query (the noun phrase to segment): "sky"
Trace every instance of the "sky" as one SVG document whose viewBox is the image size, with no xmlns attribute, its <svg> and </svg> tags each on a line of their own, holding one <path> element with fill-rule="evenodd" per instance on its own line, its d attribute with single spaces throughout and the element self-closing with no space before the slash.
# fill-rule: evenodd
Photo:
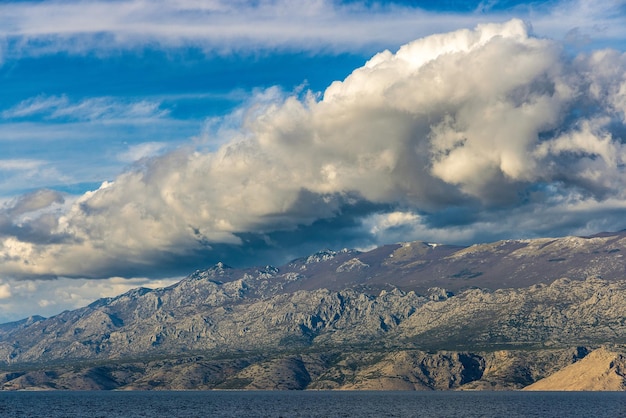
<svg viewBox="0 0 626 418">
<path fill-rule="evenodd" d="M 534 2 L 506 1 L 173 0 L 169 1 L 121 0 L 4 1 L 0 8 L 0 323 L 38 314 L 48 316 L 141 286 L 160 287 L 221 261 L 234 267 L 283 263 L 322 249 L 369 249 L 379 245 L 413 240 L 457 244 L 552 236 L 583 235 L 626 229 L 626 1 L 559 0 Z"/>
</svg>

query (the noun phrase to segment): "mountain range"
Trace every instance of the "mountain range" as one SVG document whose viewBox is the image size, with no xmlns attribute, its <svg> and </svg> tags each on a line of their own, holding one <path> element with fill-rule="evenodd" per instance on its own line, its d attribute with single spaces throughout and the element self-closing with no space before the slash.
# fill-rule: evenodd
<svg viewBox="0 0 626 418">
<path fill-rule="evenodd" d="M 138 288 L 116 297 L 100 299 L 85 307 L 48 318 L 36 316 L 0 326 L 0 389 L 374 389 L 523 389 L 601 349 L 620 354 L 626 345 L 626 231 L 589 236 L 502 241 L 465 247 L 416 242 L 388 245 L 365 252 L 345 249 L 338 251 L 325 250 L 283 265 L 235 269 L 220 263 L 205 270 L 197 271 L 170 287 L 158 289 Z M 620 369 L 611 375 L 614 380 L 622 379 Z"/>
</svg>

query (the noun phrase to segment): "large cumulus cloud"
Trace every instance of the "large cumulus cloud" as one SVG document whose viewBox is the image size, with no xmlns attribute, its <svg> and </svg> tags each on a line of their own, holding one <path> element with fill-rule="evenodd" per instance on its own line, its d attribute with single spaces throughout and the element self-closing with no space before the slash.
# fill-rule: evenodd
<svg viewBox="0 0 626 418">
<path fill-rule="evenodd" d="M 6 205 L 1 221 L 0 274 L 9 277 L 90 277 L 170 275 L 222 259 L 237 265 L 286 259 L 317 247 L 346 245 L 365 247 L 391 240 L 422 239 L 455 242 L 624 228 L 622 219 L 626 211 L 625 181 L 626 56 L 607 49 L 572 58 L 554 41 L 532 37 L 524 23 L 517 20 L 418 39 L 393 52 L 383 51 L 343 80 L 331 84 L 324 93 L 286 94 L 274 88 L 264 92 L 239 113 L 240 125 L 212 152 L 191 146 L 146 161 L 70 204 L 52 192 L 41 192 Z"/>
</svg>

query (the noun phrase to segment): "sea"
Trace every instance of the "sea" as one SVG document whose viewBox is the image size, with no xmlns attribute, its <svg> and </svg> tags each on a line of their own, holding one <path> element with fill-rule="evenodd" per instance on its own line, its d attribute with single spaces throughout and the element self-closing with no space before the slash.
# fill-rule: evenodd
<svg viewBox="0 0 626 418">
<path fill-rule="evenodd" d="M 484 417 L 512 418 L 517 417 L 553 417 L 557 418 L 578 417 L 626 417 L 626 392 L 458 392 L 318 391 L 38 391 L 0 392 L 0 417 L 41 417 L 52 418 L 87 417 L 91 418 L 106 417 L 273 417 Z"/>
</svg>

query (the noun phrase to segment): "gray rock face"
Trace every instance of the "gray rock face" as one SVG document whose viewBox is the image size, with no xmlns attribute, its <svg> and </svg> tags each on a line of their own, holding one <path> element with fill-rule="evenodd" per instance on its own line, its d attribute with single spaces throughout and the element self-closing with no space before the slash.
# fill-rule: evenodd
<svg viewBox="0 0 626 418">
<path fill-rule="evenodd" d="M 527 288 L 490 291 L 477 289 L 465 291 L 445 299 L 425 297 L 396 289 L 374 296 L 351 289 L 340 291 L 319 290 L 277 294 L 266 297 L 249 297 L 258 291 L 253 282 L 238 281 L 218 284 L 208 279 L 194 276 L 171 288 L 154 291 L 138 290 L 70 312 L 7 332 L 0 343 L 0 354 L 6 364 L 77 360 L 113 359 L 198 353 L 260 352 L 360 345 L 438 349 L 457 349 L 564 346 L 607 343 L 626 343 L 626 281 L 610 282 L 595 278 L 584 281 L 558 280 L 549 285 L 537 285 Z"/>
<path fill-rule="evenodd" d="M 114 298 L 101 299 L 86 307 L 49 318 L 34 317 L 15 323 L 0 325 L 0 361 L 5 371 L 3 388 L 56 387 L 62 381 L 75 388 L 188 388 L 231 387 L 289 389 L 318 388 L 350 388 L 451 389 L 474 384 L 476 388 L 509 387 L 531 383 L 544 372 L 528 366 L 529 358 L 504 370 L 503 378 L 492 365 L 497 352 L 507 353 L 515 349 L 552 350 L 570 347 L 626 343 L 626 299 L 625 262 L 622 258 L 626 233 L 590 237 L 501 242 L 464 248 L 415 243 L 384 247 L 366 253 L 325 251 L 278 268 L 271 266 L 239 270 L 221 264 L 193 274 L 171 287 L 154 290 L 139 288 Z M 28 372 L 28 368 L 43 364 L 61 367 L 48 375 Z M 96 364 L 72 373 L 62 368 L 67 364 Z M 551 360 L 560 365 L 573 362 L 573 356 Z M 350 363 L 349 353 L 357 353 L 361 360 Z M 182 367 L 186 378 L 176 375 Z M 156 359 L 164 361 L 159 368 Z"/>
</svg>

